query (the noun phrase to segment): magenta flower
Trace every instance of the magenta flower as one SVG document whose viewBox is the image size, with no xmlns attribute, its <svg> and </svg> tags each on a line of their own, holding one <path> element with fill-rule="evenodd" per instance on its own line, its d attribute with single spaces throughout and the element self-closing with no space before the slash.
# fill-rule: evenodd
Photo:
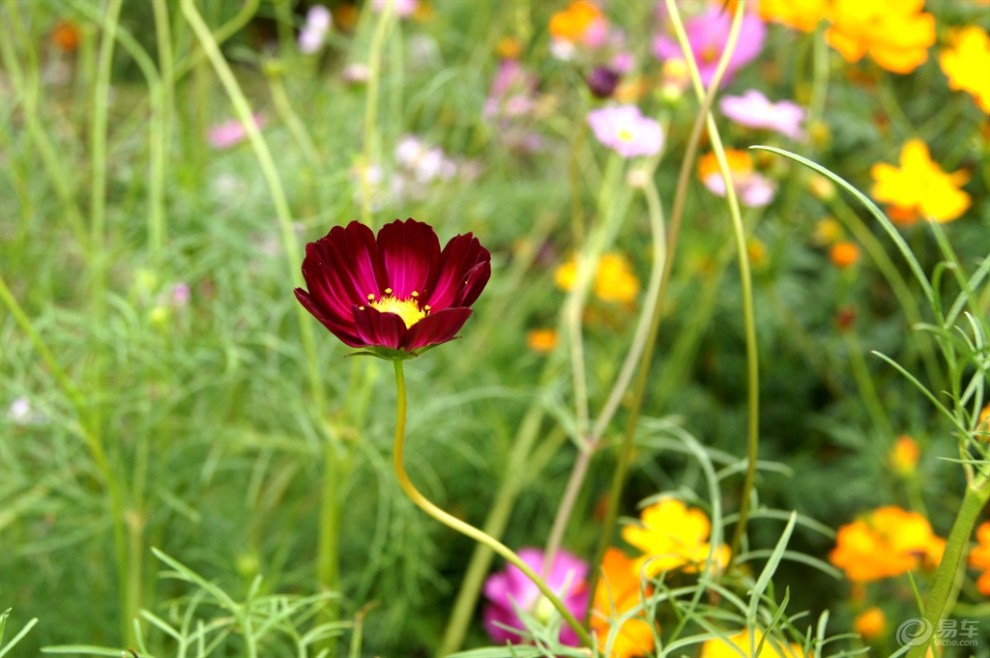
<svg viewBox="0 0 990 658">
<path fill-rule="evenodd" d="M 722 11 L 718 4 L 712 4 L 705 12 L 685 22 L 685 29 L 692 52 L 698 66 L 701 79 L 706 86 L 711 82 L 719 60 L 726 46 L 730 31 L 732 18 L 730 13 Z M 763 46 L 766 35 L 766 26 L 758 17 L 748 14 L 743 17 L 739 37 L 723 78 L 723 84 L 727 84 L 735 72 L 756 58 Z M 668 35 L 660 35 L 654 39 L 654 54 L 660 59 L 683 59 L 684 56 L 676 39 Z"/>
<path fill-rule="evenodd" d="M 244 125 L 237 119 L 232 119 L 211 127 L 208 132 L 207 138 L 210 146 L 216 149 L 221 150 L 233 147 L 243 141 L 247 136 L 247 131 Z M 263 118 L 260 113 L 256 113 L 251 116 L 255 125 L 259 130 L 263 125 Z"/>
<path fill-rule="evenodd" d="M 614 150 L 625 158 L 656 155 L 663 146 L 663 133 L 660 125 L 656 120 L 643 116 L 636 105 L 621 105 L 602 108 L 589 112 L 587 120 L 597 139 L 604 145 Z"/>
<path fill-rule="evenodd" d="M 508 565 L 505 570 L 492 575 L 485 581 L 484 594 L 489 603 L 483 610 L 483 622 L 486 630 L 494 642 L 520 641 L 523 636 L 508 629 L 523 629 L 524 625 L 517 612 L 522 611 L 542 622 L 548 622 L 558 612 L 516 565 Z M 545 582 L 576 617 L 583 616 L 588 597 L 586 578 L 588 571 L 588 563 L 565 551 L 557 551 Z M 543 550 L 529 547 L 518 550 L 518 556 L 537 573 L 542 573 L 544 557 Z M 560 632 L 559 641 L 568 646 L 580 646 L 579 638 L 570 627 L 564 626 Z"/>
<path fill-rule="evenodd" d="M 771 102 L 762 92 L 752 89 L 739 96 L 726 96 L 720 100 L 720 107 L 724 115 L 739 124 L 750 128 L 771 130 L 796 140 L 804 138 L 800 123 L 805 119 L 805 109 L 793 102 L 784 100 L 776 103 Z"/>
<path fill-rule="evenodd" d="M 405 221 L 397 220 L 382 227 L 376 238 L 370 228 L 354 220 L 345 227 L 336 226 L 323 238 L 307 245 L 302 271 L 308 290 L 295 289 L 296 297 L 308 311 L 345 344 L 385 358 L 406 358 L 417 355 L 427 348 L 452 340 L 471 314 L 471 306 L 483 290 L 490 277 L 490 254 L 471 233 L 455 236 L 441 251 L 438 237 L 431 226 L 410 218 Z"/>
</svg>

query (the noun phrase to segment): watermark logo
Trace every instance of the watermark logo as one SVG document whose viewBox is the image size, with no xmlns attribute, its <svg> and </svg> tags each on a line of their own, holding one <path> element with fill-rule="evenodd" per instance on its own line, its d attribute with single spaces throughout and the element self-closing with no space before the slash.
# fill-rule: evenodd
<svg viewBox="0 0 990 658">
<path fill-rule="evenodd" d="M 896 632 L 897 641 L 903 646 L 915 646 L 926 645 L 934 639 L 934 643 L 940 647 L 975 647 L 978 643 L 978 620 L 972 619 L 957 620 L 953 619 L 945 619 L 940 621 L 937 627 L 924 618 L 912 618 L 901 623 Z"/>
</svg>

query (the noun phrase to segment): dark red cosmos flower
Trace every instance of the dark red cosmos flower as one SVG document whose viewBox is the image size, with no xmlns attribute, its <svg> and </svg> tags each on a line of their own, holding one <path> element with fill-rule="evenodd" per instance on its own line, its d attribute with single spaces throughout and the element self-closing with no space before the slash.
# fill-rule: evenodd
<svg viewBox="0 0 990 658">
<path fill-rule="evenodd" d="M 370 228 L 354 220 L 345 227 L 333 227 L 325 237 L 307 245 L 302 271 L 308 290 L 296 289 L 295 294 L 305 308 L 345 344 L 389 358 L 404 358 L 454 338 L 472 312 L 470 306 L 478 297 L 490 278 L 490 254 L 471 233 L 455 236 L 441 251 L 438 237 L 431 226 L 410 218 L 405 221 L 396 220 L 381 228 L 376 238 Z"/>
</svg>

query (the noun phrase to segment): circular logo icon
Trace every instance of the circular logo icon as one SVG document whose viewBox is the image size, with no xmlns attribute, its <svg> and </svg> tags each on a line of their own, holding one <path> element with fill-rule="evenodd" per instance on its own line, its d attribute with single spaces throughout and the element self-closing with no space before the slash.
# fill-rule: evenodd
<svg viewBox="0 0 990 658">
<path fill-rule="evenodd" d="M 924 618 L 912 618 L 900 624 L 896 632 L 896 637 L 898 642 L 903 646 L 917 646 L 925 644 L 930 640 L 933 633 L 933 624 Z"/>
</svg>

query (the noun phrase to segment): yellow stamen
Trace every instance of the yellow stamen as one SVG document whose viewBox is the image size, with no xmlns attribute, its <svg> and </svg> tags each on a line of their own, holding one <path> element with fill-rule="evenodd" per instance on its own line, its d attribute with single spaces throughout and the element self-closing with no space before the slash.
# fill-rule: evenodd
<svg viewBox="0 0 990 658">
<path fill-rule="evenodd" d="M 618 130 L 618 135 L 619 139 L 624 142 L 628 142 L 632 140 L 633 136 L 630 130 L 623 128 Z"/>
<path fill-rule="evenodd" d="M 385 292 L 386 295 L 391 295 L 393 291 L 391 288 L 386 288 L 384 292 Z"/>
<path fill-rule="evenodd" d="M 422 310 L 414 299 L 400 300 L 388 294 L 377 301 L 372 302 L 371 306 L 383 313 L 391 313 L 399 316 L 402 320 L 407 328 L 412 326 L 428 314 L 431 307 L 427 306 Z M 391 289 L 387 287 L 386 292 L 390 293 Z"/>
</svg>

